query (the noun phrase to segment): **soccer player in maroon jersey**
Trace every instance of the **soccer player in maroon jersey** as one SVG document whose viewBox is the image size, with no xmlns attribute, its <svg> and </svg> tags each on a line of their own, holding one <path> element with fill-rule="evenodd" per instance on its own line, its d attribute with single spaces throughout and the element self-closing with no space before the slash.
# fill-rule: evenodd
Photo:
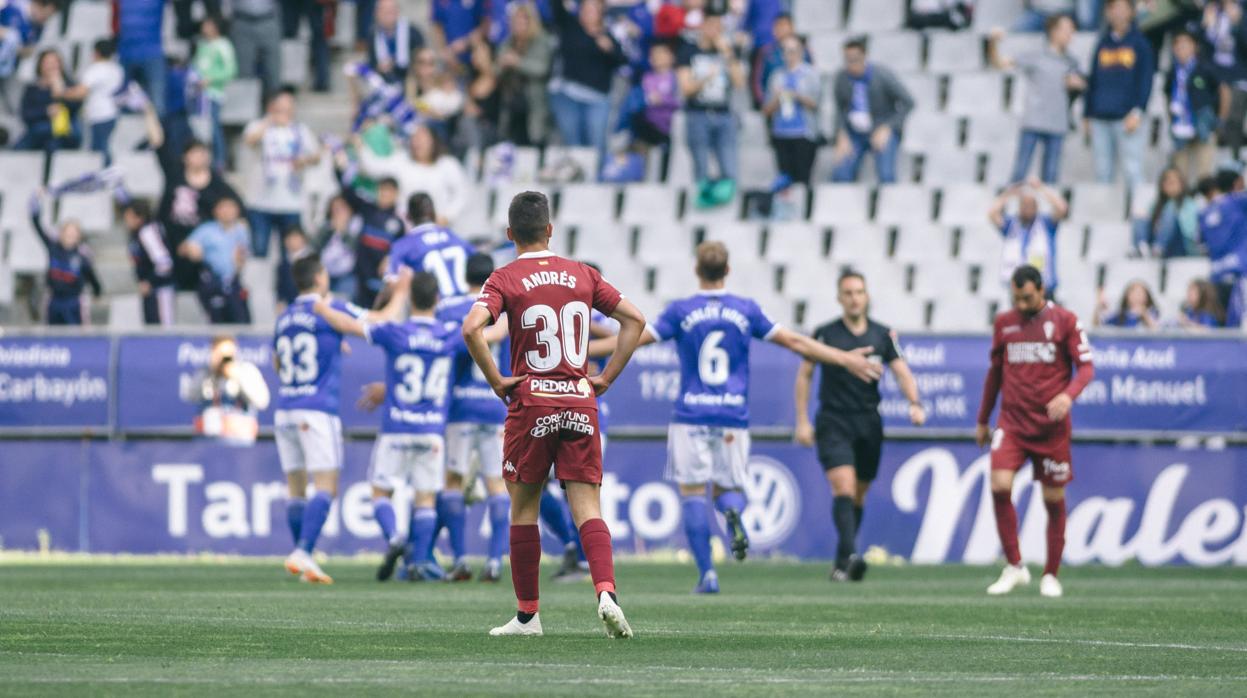
<svg viewBox="0 0 1247 698">
<path fill-rule="evenodd" d="M 541 493 L 553 462 L 555 476 L 562 482 L 590 569 L 600 617 L 610 638 L 629 638 L 633 634 L 617 602 L 610 533 L 599 511 L 602 464 L 596 397 L 607 390 L 630 359 L 646 323 L 643 314 L 588 265 L 562 258 L 548 250 L 552 229 L 547 198 L 539 192 L 523 192 L 513 199 L 508 210 L 508 235 L 520 253 L 515 261 L 493 272 L 463 323 L 463 333 L 470 353 L 494 391 L 509 404 L 504 430 L 503 474 L 511 499 L 510 559 L 512 580 L 518 603 L 516 618 L 490 631 L 491 635 L 542 635 L 538 614 L 540 545 L 538 525 Z M 618 346 L 600 375 L 589 376 L 587 369 L 592 309 L 619 321 Z M 511 378 L 500 375 L 482 331 L 505 313 L 511 340 Z"/>
<path fill-rule="evenodd" d="M 1028 459 L 1031 463 L 1034 480 L 1042 483 L 1043 499 L 1048 513 L 1046 566 L 1039 591 L 1049 598 L 1063 595 L 1057 575 L 1063 550 L 1066 513 L 1064 490 L 1073 477 L 1070 440 L 1072 403 L 1093 377 L 1092 349 L 1080 322 L 1073 313 L 1045 299 L 1042 274 L 1035 266 L 1023 265 L 1011 277 L 1013 309 L 998 315 L 994 324 L 990 366 L 977 419 L 976 442 L 981 447 L 991 442 L 991 487 L 998 532 L 1008 564 L 987 591 L 991 595 L 1004 594 L 1030 582 L 1030 574 L 1019 556 L 1017 515 L 1011 498 L 1014 475 Z M 1003 394 L 995 433 L 990 431 L 989 420 L 999 392 Z"/>
</svg>

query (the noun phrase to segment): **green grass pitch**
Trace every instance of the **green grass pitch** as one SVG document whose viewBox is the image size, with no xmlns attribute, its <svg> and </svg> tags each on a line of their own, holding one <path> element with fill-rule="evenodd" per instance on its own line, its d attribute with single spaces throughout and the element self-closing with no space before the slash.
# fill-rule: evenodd
<svg viewBox="0 0 1247 698">
<path fill-rule="evenodd" d="M 988 598 L 983 591 L 997 569 L 952 566 L 874 568 L 864 584 L 830 584 L 823 565 L 751 561 L 722 567 L 722 595 L 695 598 L 691 567 L 670 563 L 622 562 L 618 567 L 621 601 L 638 636 L 630 642 L 604 638 L 588 583 L 542 583 L 544 638 L 488 638 L 487 629 L 508 619 L 514 605 L 509 585 L 375 583 L 371 564 L 330 561 L 326 568 L 338 581 L 333 587 L 310 587 L 285 576 L 276 560 L 229 563 L 175 562 L 120 564 L 22 562 L 0 566 L 0 695 L 334 694 L 520 695 L 743 695 L 829 694 L 990 695 L 1020 694 L 1247 695 L 1247 571 L 1240 569 L 1080 568 L 1065 571 L 1066 598 L 1052 601 L 1038 596 L 1037 582 L 1006 598 Z"/>
</svg>

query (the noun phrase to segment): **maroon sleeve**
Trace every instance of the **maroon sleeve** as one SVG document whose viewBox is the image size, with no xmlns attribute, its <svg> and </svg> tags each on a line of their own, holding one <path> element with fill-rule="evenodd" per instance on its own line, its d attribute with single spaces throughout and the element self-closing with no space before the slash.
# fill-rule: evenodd
<svg viewBox="0 0 1247 698">
<path fill-rule="evenodd" d="M 499 272 L 495 271 L 487 280 L 475 304 L 486 308 L 490 313 L 495 322 L 504 311 L 505 305 L 503 286 L 504 280 Z"/>
<path fill-rule="evenodd" d="M 1004 345 L 1000 328 L 999 317 L 993 325 L 993 336 L 990 357 L 990 366 L 986 375 L 976 424 L 989 424 L 991 415 L 996 403 L 1002 381 L 1004 354 Z"/>
<path fill-rule="evenodd" d="M 622 294 L 608 282 L 592 267 L 586 267 L 593 282 L 593 308 L 607 316 L 611 316 L 622 298 Z"/>
<path fill-rule="evenodd" d="M 1074 376 L 1063 392 L 1072 399 L 1076 399 L 1082 391 L 1094 377 L 1093 351 L 1088 338 L 1081 324 L 1076 315 L 1070 312 L 1067 316 L 1068 329 L 1064 349 L 1067 353 L 1070 363 L 1074 370 Z"/>
</svg>

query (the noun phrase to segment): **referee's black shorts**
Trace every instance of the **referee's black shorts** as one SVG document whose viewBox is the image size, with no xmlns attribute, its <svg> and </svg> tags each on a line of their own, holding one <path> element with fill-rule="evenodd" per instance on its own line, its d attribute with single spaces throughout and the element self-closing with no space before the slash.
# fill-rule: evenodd
<svg viewBox="0 0 1247 698">
<path fill-rule="evenodd" d="M 883 438 L 882 419 L 877 411 L 843 412 L 819 410 L 815 420 L 817 456 L 825 471 L 848 464 L 854 466 L 858 480 L 867 482 L 875 480 L 880 463 Z"/>
</svg>

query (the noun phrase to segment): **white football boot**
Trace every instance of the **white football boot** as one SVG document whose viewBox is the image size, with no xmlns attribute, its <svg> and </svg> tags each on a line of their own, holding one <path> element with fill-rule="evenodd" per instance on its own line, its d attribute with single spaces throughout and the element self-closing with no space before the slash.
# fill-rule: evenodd
<svg viewBox="0 0 1247 698">
<path fill-rule="evenodd" d="M 509 622 L 502 626 L 496 627 L 490 630 L 489 636 L 543 636 L 543 631 L 538 613 L 533 616 L 527 623 L 521 623 L 517 617 L 513 617 Z"/>
<path fill-rule="evenodd" d="M 1049 574 L 1042 575 L 1040 586 L 1040 592 L 1042 596 L 1052 598 L 1058 598 L 1063 596 L 1063 588 L 1061 583 L 1055 575 Z"/>
<path fill-rule="evenodd" d="M 1027 567 L 1023 564 L 1017 565 L 1006 565 L 997 581 L 987 588 L 987 594 L 992 595 L 1001 595 L 1009 593 L 1016 587 L 1029 585 L 1031 581 L 1031 576 Z"/>
<path fill-rule="evenodd" d="M 609 593 L 604 591 L 600 594 L 599 599 L 598 615 L 605 625 L 607 636 L 613 639 L 628 639 L 634 635 L 624 615 L 622 610 Z"/>
<path fill-rule="evenodd" d="M 333 579 L 323 571 L 311 556 L 304 552 L 305 560 L 303 560 L 301 581 L 309 583 L 330 585 L 334 583 Z"/>
<path fill-rule="evenodd" d="M 298 576 L 302 575 L 306 564 L 313 562 L 308 554 L 300 548 L 297 548 L 289 554 L 284 563 L 285 568 L 291 575 Z"/>
</svg>

